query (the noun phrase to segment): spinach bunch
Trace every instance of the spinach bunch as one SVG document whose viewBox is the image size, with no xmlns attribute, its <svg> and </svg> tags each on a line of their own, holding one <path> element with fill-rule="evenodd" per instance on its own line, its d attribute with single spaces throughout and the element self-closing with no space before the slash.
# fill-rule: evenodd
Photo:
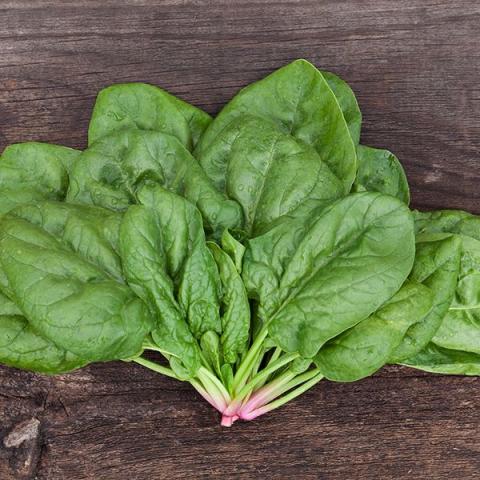
<svg viewBox="0 0 480 480">
<path fill-rule="evenodd" d="M 83 151 L 35 142 L 11 145 L 0 156 L 0 363 L 48 375 L 67 372 L 96 361 L 127 360 L 190 384 L 222 414 L 222 425 L 229 426 L 238 419 L 251 420 L 290 401 L 323 379 L 348 383 L 369 376 L 386 364 L 396 363 L 433 372 L 475 375 L 480 374 L 480 219 L 461 211 L 411 212 L 407 179 L 399 161 L 390 151 L 360 145 L 361 113 L 351 88 L 335 74 L 320 71 L 305 60 L 297 60 L 240 91 L 215 118 L 154 86 L 136 83 L 113 85 L 99 92 L 88 131 L 88 147 Z"/>
</svg>

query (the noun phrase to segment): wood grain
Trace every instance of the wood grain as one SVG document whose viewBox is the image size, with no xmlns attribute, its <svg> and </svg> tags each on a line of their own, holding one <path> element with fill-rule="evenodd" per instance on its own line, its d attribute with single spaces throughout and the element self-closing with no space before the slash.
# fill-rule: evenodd
<svg viewBox="0 0 480 480">
<path fill-rule="evenodd" d="M 300 56 L 325 69 L 338 73 L 354 87 L 364 115 L 363 143 L 392 149 L 405 165 L 411 185 L 414 206 L 428 209 L 442 207 L 463 208 L 480 214 L 480 3 L 476 1 L 369 0 L 291 1 L 256 0 L 208 1 L 1 1 L 0 7 L 0 150 L 13 141 L 40 140 L 85 147 L 88 120 L 97 90 L 113 82 L 144 81 L 157 84 L 214 114 L 241 87 Z M 92 366 L 69 375 L 49 378 L 0 367 L 0 479 L 197 479 L 201 478 L 332 479 L 472 479 L 480 477 L 480 398 L 478 379 L 434 376 L 391 366 L 373 377 L 353 384 L 321 383 L 315 390 L 280 410 L 251 423 L 236 424 L 231 430 L 219 428 L 217 415 L 188 387 L 128 364 L 115 363 Z"/>
</svg>

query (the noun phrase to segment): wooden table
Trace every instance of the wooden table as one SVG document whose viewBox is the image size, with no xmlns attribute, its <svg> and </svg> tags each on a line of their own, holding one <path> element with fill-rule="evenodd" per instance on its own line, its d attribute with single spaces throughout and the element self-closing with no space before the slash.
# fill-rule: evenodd
<svg viewBox="0 0 480 480">
<path fill-rule="evenodd" d="M 345 78 L 355 89 L 364 115 L 363 143 L 392 149 L 402 161 L 410 179 L 414 206 L 428 209 L 441 207 L 464 208 L 480 214 L 480 4 L 476 1 L 427 0 L 233 1 L 168 0 L 164 1 L 4 1 L 0 3 L 0 148 L 17 141 L 40 140 L 84 148 L 87 124 L 97 90 L 113 82 L 140 81 L 155 83 L 214 114 L 239 88 L 300 56 Z M 253 478 L 278 479 L 480 479 L 480 381 L 475 378 L 434 376 L 398 367 L 385 368 L 375 376 L 353 384 L 322 383 L 297 401 L 252 423 L 237 423 L 232 429 L 220 428 L 217 415 L 190 387 L 121 362 L 91 366 L 71 374 L 50 378 L 0 367 L 0 480 L 34 478 L 45 480 Z"/>
</svg>

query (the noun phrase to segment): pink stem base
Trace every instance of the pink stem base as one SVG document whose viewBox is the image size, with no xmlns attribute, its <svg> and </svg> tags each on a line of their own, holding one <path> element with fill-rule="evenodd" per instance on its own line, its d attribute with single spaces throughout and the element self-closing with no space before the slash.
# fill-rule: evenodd
<svg viewBox="0 0 480 480">
<path fill-rule="evenodd" d="M 227 427 L 231 427 L 233 423 L 239 419 L 239 416 L 237 415 L 230 416 L 223 414 L 222 417 L 221 422 L 221 426 Z"/>
</svg>

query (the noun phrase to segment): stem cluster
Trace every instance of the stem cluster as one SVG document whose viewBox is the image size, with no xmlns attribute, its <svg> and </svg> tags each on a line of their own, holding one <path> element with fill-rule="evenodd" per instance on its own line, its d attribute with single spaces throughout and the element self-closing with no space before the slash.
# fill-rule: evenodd
<svg viewBox="0 0 480 480">
<path fill-rule="evenodd" d="M 196 378 L 188 380 L 199 394 L 217 410 L 222 414 L 221 425 L 228 427 L 240 419 L 249 421 L 255 418 L 281 406 L 300 395 L 320 381 L 323 377 L 318 368 L 310 368 L 299 373 L 295 370 L 293 362 L 300 357 L 297 353 L 283 353 L 279 347 L 265 351 L 264 345 L 267 335 L 267 331 L 265 327 L 260 331 L 251 347 L 241 362 L 230 386 L 226 386 L 207 363 L 198 370 Z M 134 359 L 134 361 L 148 368 L 171 377 L 178 378 L 172 370 L 144 358 Z"/>
</svg>

